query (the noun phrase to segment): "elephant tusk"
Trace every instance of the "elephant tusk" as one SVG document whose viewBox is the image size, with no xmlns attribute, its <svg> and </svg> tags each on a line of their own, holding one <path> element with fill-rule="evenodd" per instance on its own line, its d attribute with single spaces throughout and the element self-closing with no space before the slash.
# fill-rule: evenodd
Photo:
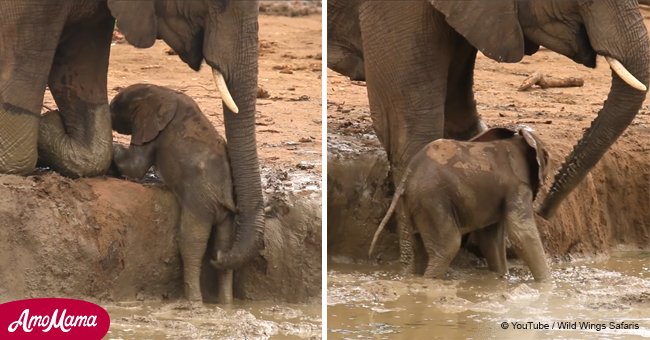
<svg viewBox="0 0 650 340">
<path fill-rule="evenodd" d="M 606 61 L 608 62 L 612 70 L 625 82 L 632 87 L 641 91 L 647 91 L 647 87 L 642 83 L 635 77 L 623 66 L 621 62 L 616 59 L 611 57 L 605 56 Z"/>
<path fill-rule="evenodd" d="M 216 86 L 222 97 L 222 100 L 225 104 L 232 112 L 236 113 L 240 112 L 232 97 L 229 91 L 225 80 L 223 76 L 217 69 L 213 68 L 213 75 Z"/>
</svg>

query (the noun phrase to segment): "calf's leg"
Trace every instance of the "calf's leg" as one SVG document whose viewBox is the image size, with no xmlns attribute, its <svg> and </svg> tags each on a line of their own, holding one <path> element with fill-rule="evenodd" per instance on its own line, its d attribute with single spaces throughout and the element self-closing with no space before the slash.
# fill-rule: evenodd
<svg viewBox="0 0 650 340">
<path fill-rule="evenodd" d="M 531 271 L 536 281 L 540 282 L 547 281 L 550 276 L 549 268 L 545 258 L 545 254 L 541 240 L 534 218 L 534 214 L 532 206 L 532 193 L 528 192 L 524 197 L 519 196 L 507 203 L 505 224 L 506 232 L 517 255 L 524 261 Z"/>
<path fill-rule="evenodd" d="M 220 223 L 215 225 L 215 234 L 216 238 L 212 258 L 216 258 L 217 251 L 225 252 L 231 248 L 232 244 L 233 228 L 232 217 L 228 216 Z M 218 294 L 217 299 L 218 303 L 223 304 L 232 304 L 233 300 L 233 269 L 217 269 L 217 290 Z"/>
<path fill-rule="evenodd" d="M 183 277 L 186 298 L 192 302 L 202 302 L 202 297 L 200 286 L 200 277 L 202 260 L 206 250 L 212 226 L 212 221 L 210 218 L 198 215 L 189 208 L 181 204 L 181 213 L 179 233 L 179 245 L 183 267 L 184 276 Z"/>
<path fill-rule="evenodd" d="M 485 228 L 474 231 L 476 234 L 481 252 L 486 259 L 490 270 L 502 276 L 507 274 L 508 271 L 507 266 L 505 241 L 504 224 L 498 223 L 489 226 Z"/>
</svg>

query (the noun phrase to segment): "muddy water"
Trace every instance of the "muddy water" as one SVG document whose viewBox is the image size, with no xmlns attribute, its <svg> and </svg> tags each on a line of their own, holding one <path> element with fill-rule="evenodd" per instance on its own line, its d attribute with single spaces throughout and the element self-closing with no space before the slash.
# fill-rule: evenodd
<svg viewBox="0 0 650 340">
<path fill-rule="evenodd" d="M 106 339 L 263 339 L 315 339 L 321 337 L 321 310 L 320 303 L 306 304 L 279 304 L 254 302 L 238 302 L 232 307 L 222 307 L 206 304 L 202 307 L 190 309 L 182 302 L 172 303 L 123 302 L 105 306 L 111 317 L 111 326 Z"/>
<path fill-rule="evenodd" d="M 510 264 L 511 272 L 507 278 L 499 278 L 482 267 L 451 268 L 447 280 L 432 280 L 419 277 L 403 277 L 396 266 L 382 266 L 330 264 L 328 278 L 328 339 L 341 339 L 559 339 L 605 338 L 610 339 L 650 338 L 650 252 L 617 250 L 607 258 L 575 261 L 553 266 L 553 283 L 535 283 L 522 264 Z M 507 329 L 501 327 L 506 321 Z M 566 329 L 559 329 L 561 323 Z"/>
</svg>

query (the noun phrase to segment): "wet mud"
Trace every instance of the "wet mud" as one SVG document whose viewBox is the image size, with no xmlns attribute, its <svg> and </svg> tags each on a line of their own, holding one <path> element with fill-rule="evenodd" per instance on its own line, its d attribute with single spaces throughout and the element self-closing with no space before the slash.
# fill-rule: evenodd
<svg viewBox="0 0 650 340">
<path fill-rule="evenodd" d="M 377 266 L 329 262 L 328 285 L 328 339 L 462 339 L 466 338 L 497 339 L 547 338 L 562 339 L 593 338 L 621 339 L 650 337 L 650 266 L 647 260 L 650 253 L 627 249 L 619 249 L 612 252 L 611 256 L 576 260 L 553 265 L 551 269 L 553 281 L 549 283 L 535 283 L 525 265 L 515 261 L 510 263 L 510 274 L 503 279 L 488 271 L 485 264 L 454 264 L 445 280 L 436 280 L 402 275 L 396 265 Z M 555 327 L 552 329 L 514 329 L 530 322 L 538 327 Z M 558 329 L 560 323 L 564 323 L 566 329 Z M 508 329 L 502 328 L 502 322 L 507 322 Z"/>
<path fill-rule="evenodd" d="M 365 260 L 372 236 L 389 206 L 392 190 L 389 173 L 389 168 L 385 153 L 380 147 L 374 134 L 366 134 L 363 139 L 352 136 L 333 134 L 329 133 L 327 140 L 328 145 L 327 202 L 328 226 L 327 244 L 329 256 L 340 257 L 346 257 L 349 262 L 358 259 Z M 383 259 L 394 260 L 398 257 L 397 238 L 393 223 L 388 227 L 393 232 L 385 233 L 379 240 L 376 253 Z"/>
<path fill-rule="evenodd" d="M 200 308 L 190 310 L 180 303 L 130 302 L 117 303 L 105 305 L 111 316 L 111 327 L 105 339 L 271 339 L 316 339 L 321 337 L 321 305 L 311 304 L 284 304 L 280 305 L 262 302 L 246 302 L 238 301 L 233 307 L 226 307 L 207 304 Z"/>
</svg>

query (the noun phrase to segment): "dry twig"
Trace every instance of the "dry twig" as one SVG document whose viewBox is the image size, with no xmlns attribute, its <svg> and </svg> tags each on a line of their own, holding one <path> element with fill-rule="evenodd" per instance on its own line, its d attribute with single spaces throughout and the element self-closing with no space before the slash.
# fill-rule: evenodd
<svg viewBox="0 0 650 340">
<path fill-rule="evenodd" d="M 534 85 L 538 85 L 540 88 L 544 89 L 552 87 L 579 87 L 583 86 L 584 82 L 582 78 L 571 77 L 567 78 L 555 78 L 545 77 L 541 72 L 535 72 L 530 76 L 519 86 L 518 91 L 526 91 Z"/>
</svg>

